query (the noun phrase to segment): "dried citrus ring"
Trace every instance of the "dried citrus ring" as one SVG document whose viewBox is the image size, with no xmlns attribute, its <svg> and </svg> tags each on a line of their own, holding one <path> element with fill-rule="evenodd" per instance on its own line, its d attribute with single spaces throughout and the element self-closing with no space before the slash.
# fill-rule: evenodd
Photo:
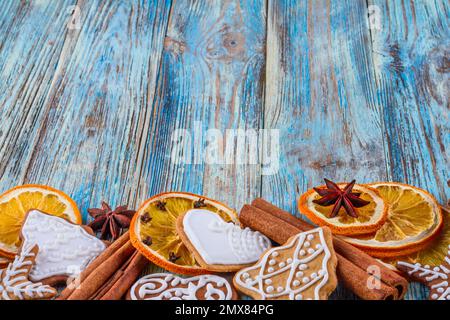
<svg viewBox="0 0 450 320">
<path fill-rule="evenodd" d="M 432 240 L 424 249 L 406 256 L 391 258 L 383 259 L 388 263 L 395 265 L 397 261 L 405 261 L 411 263 L 419 263 L 423 265 L 440 265 L 447 255 L 450 244 L 450 212 L 441 207 L 444 214 L 443 225 L 441 230 L 435 239 Z"/>
<path fill-rule="evenodd" d="M 21 243 L 20 236 L 20 232 L 25 214 L 32 209 L 36 209 L 44 212 L 48 214 L 64 218 L 73 223 L 81 224 L 82 218 L 80 212 L 76 204 L 71 198 L 61 191 L 47 186 L 39 185 L 24 185 L 11 189 L 0 196 L 0 255 L 11 259 L 16 254 Z"/>
<path fill-rule="evenodd" d="M 444 219 L 443 226 L 440 233 L 438 235 L 425 249 L 415 253 L 415 254 L 409 256 L 405 260 L 409 261 L 413 263 L 420 263 L 424 265 L 438 265 L 442 263 L 447 255 L 450 244 L 450 212 L 443 210 L 444 214 Z"/>
<path fill-rule="evenodd" d="M 332 210 L 332 206 L 322 206 L 312 201 L 319 199 L 320 195 L 313 189 L 309 190 L 300 197 L 298 203 L 299 211 L 307 217 L 314 223 L 321 226 L 328 226 L 334 234 L 345 235 L 358 235 L 372 233 L 381 228 L 387 218 L 387 212 L 388 208 L 380 194 L 374 189 L 364 185 L 354 184 L 353 191 L 361 193 L 360 198 L 371 203 L 363 207 L 357 208 L 357 213 L 358 217 L 355 218 L 348 215 L 343 207 L 339 211 L 336 217 L 330 218 Z M 344 183 L 338 183 L 339 188 L 343 188 L 348 184 Z M 325 186 L 321 186 L 317 188 L 325 188 Z"/>
<path fill-rule="evenodd" d="M 208 271 L 199 266 L 195 259 L 193 254 L 185 247 L 177 233 L 176 226 L 176 222 L 178 217 L 187 211 L 194 208 L 199 208 L 209 210 L 216 213 L 228 222 L 232 221 L 238 223 L 236 212 L 220 202 L 194 194 L 181 192 L 167 192 L 155 196 L 145 201 L 134 216 L 130 225 L 130 238 L 134 247 L 151 261 L 155 264 L 169 271 L 180 274 L 195 275 L 208 273 Z"/>
<path fill-rule="evenodd" d="M 371 255 L 379 258 L 398 257 L 408 255 L 423 249 L 435 238 L 438 236 L 443 224 L 443 214 L 439 205 L 433 196 L 426 191 L 409 185 L 393 182 L 384 182 L 380 183 L 370 184 L 371 187 L 377 189 L 389 205 L 389 210 L 387 222 L 375 234 L 355 237 L 345 237 L 344 240 L 362 249 Z"/>
</svg>

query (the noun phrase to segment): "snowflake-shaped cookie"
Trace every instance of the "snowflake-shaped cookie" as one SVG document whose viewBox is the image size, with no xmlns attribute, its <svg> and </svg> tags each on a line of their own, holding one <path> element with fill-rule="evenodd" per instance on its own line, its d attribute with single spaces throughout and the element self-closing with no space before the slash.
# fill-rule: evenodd
<svg viewBox="0 0 450 320">
<path fill-rule="evenodd" d="M 29 274 L 34 264 L 39 249 L 37 245 L 36 245 L 23 248 L 21 253 L 10 263 L 6 269 L 0 271 L 0 300 L 24 300 L 49 299 L 53 298 L 57 293 L 55 289 L 47 285 L 43 285 L 42 283 L 34 283 L 29 280 Z"/>
<path fill-rule="evenodd" d="M 397 263 L 397 268 L 405 273 L 413 280 L 423 283 L 430 288 L 430 293 L 429 298 L 432 300 L 450 300 L 450 288 L 449 284 L 450 280 L 450 245 L 447 254 L 443 262 L 440 266 L 431 266 L 427 265 L 423 266 L 422 264 L 418 263 L 413 264 L 401 261 Z"/>
</svg>

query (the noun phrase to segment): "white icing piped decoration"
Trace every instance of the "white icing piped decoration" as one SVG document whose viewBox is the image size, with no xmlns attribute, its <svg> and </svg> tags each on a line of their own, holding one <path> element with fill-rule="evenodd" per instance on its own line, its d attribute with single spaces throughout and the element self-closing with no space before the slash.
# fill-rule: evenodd
<svg viewBox="0 0 450 320">
<path fill-rule="evenodd" d="M 29 246 L 33 244 L 37 244 L 39 248 L 39 253 L 36 258 L 35 265 L 32 269 L 29 276 L 32 281 L 36 282 L 56 275 L 71 276 L 75 270 L 80 272 L 84 270 L 88 264 L 106 248 L 105 244 L 100 240 L 86 232 L 81 226 L 73 224 L 61 218 L 43 213 L 37 210 L 32 210 L 28 214 L 22 228 L 23 242 L 23 246 Z"/>
<path fill-rule="evenodd" d="M 48 285 L 44 285 L 40 282 L 34 283 L 28 280 L 27 275 L 29 266 L 32 265 L 32 259 L 34 259 L 36 255 L 33 250 L 36 246 L 23 246 L 22 252 L 16 256 L 13 262 L 9 264 L 7 268 L 3 270 L 0 270 L 0 300 L 11 300 L 10 294 L 21 300 L 27 297 L 32 298 L 44 298 L 46 294 L 56 294 L 56 291 Z"/>
<path fill-rule="evenodd" d="M 212 275 L 203 275 L 187 278 L 183 278 L 170 274 L 158 273 L 145 276 L 138 280 L 130 289 L 130 296 L 132 300 L 161 300 L 165 299 L 172 300 L 198 300 L 198 290 L 206 286 L 206 291 L 204 295 L 204 300 L 231 300 L 232 296 L 232 290 L 228 281 L 220 276 Z M 187 287 L 173 288 L 180 285 L 187 285 Z M 218 289 L 219 288 L 224 288 L 224 290 Z"/>
<path fill-rule="evenodd" d="M 402 261 L 398 262 L 398 266 L 403 268 L 407 272 L 409 276 L 414 277 L 420 279 L 424 282 L 428 283 L 431 291 L 431 295 L 430 296 L 432 300 L 450 300 L 450 288 L 449 284 L 450 280 L 450 247 L 449 245 L 447 255 L 444 259 L 444 262 L 440 266 L 436 266 L 432 268 L 428 265 L 423 266 L 419 263 L 412 264 Z"/>
<path fill-rule="evenodd" d="M 191 209 L 184 215 L 183 222 L 184 230 L 189 240 L 206 263 L 213 265 L 216 264 L 225 265 L 246 264 L 256 262 L 260 257 L 263 252 L 271 247 L 271 243 L 269 239 L 260 233 L 253 231 L 248 228 L 242 229 L 233 223 L 227 223 L 218 215 L 208 210 L 200 209 Z"/>
<path fill-rule="evenodd" d="M 238 271 L 235 276 L 235 282 L 240 286 L 250 291 L 254 291 L 260 295 L 260 299 L 271 299 L 283 296 L 288 296 L 290 300 L 299 299 L 303 299 L 302 292 L 314 285 L 314 299 L 320 299 L 320 289 L 325 286 L 330 276 L 328 270 L 327 265 L 332 256 L 330 249 L 327 246 L 322 227 L 305 232 L 300 233 L 294 237 L 286 244 L 282 246 L 270 249 L 261 259 L 262 260 L 253 266 Z M 292 263 L 282 268 L 275 270 L 267 269 L 268 273 L 265 273 L 266 267 L 270 258 L 274 252 L 289 249 L 294 248 L 292 258 Z M 280 274 L 285 272 L 289 273 L 286 279 L 286 283 L 282 284 L 283 290 L 274 292 L 273 287 L 264 287 L 265 281 L 275 278 Z M 316 273 L 314 278 L 304 277 L 300 279 L 299 278 L 305 273 L 297 270 L 307 270 L 309 263 L 316 259 L 321 259 L 321 269 Z M 316 239 L 317 236 L 322 246 L 311 255 L 302 256 L 301 252 L 307 242 L 308 246 L 312 245 L 306 239 Z M 242 276 L 244 273 L 248 273 L 254 270 L 258 270 L 258 275 L 251 281 L 243 281 Z"/>
</svg>

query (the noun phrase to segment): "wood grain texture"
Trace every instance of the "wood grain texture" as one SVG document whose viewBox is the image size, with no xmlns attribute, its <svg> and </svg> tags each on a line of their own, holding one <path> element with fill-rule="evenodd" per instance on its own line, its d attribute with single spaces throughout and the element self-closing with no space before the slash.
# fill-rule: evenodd
<svg viewBox="0 0 450 320">
<path fill-rule="evenodd" d="M 450 112 L 449 94 L 450 84 L 450 24 L 450 9 L 448 1 L 369 1 L 370 5 L 379 7 L 381 26 L 372 30 L 372 37 L 377 84 L 380 103 L 383 107 L 384 138 L 389 180 L 405 182 L 428 190 L 443 204 L 447 204 L 450 194 L 449 182 L 450 178 Z M 412 284 L 407 298 L 427 297 L 426 291 L 422 285 Z"/>
<path fill-rule="evenodd" d="M 0 17 L 0 102 L 2 125 L 0 129 L 0 173 L 3 191 L 12 186 L 22 184 L 25 179 L 27 164 L 32 154 L 35 140 L 41 127 L 45 113 L 44 103 L 52 86 L 52 80 L 59 61 L 60 55 L 63 49 L 67 32 L 66 24 L 70 15 L 66 11 L 75 1 L 44 2 L 3 1 Z"/>
<path fill-rule="evenodd" d="M 262 1 L 178 1 L 172 6 L 165 44 L 160 78 L 158 84 L 158 98 L 154 104 L 152 112 L 154 116 L 151 129 L 146 144 L 145 168 L 141 175 L 141 194 L 154 194 L 167 190 L 176 190 L 193 192 L 223 201 L 238 209 L 245 201 L 249 201 L 258 195 L 260 182 L 259 165 L 224 164 L 222 160 L 217 163 L 206 163 L 207 130 L 215 129 L 219 135 L 224 136 L 223 145 L 219 148 L 226 149 L 225 144 L 234 142 L 224 140 L 228 129 L 260 129 L 263 104 L 263 83 L 265 39 L 265 8 Z M 171 154 L 184 151 L 186 158 L 181 162 L 173 161 Z M 180 129 L 186 129 L 187 136 L 178 142 L 174 133 Z"/>
<path fill-rule="evenodd" d="M 52 88 L 42 106 L 44 115 L 40 120 L 40 130 L 34 143 L 28 142 L 27 146 L 33 153 L 26 166 L 20 164 L 16 166 L 26 169 L 24 182 L 45 183 L 64 190 L 75 199 L 85 216 L 87 207 L 97 207 L 104 198 L 113 205 L 124 203 L 135 206 L 135 191 L 138 186 L 141 138 L 147 130 L 153 97 L 170 7 L 170 2 L 150 1 L 136 1 L 129 3 L 113 1 L 88 1 L 80 5 L 82 21 L 75 40 L 67 39 L 59 63 L 52 81 Z"/>
<path fill-rule="evenodd" d="M 447 1 L 406 1 L 402 2 L 374 1 L 373 4 L 381 9 L 382 16 L 381 30 L 372 31 L 375 67 L 380 98 L 383 107 L 386 147 L 391 179 L 407 182 L 430 191 L 444 204 L 450 196 L 450 190 L 446 182 L 450 179 L 450 159 L 449 102 L 450 76 L 449 72 L 450 38 L 450 7 Z"/>
</svg>

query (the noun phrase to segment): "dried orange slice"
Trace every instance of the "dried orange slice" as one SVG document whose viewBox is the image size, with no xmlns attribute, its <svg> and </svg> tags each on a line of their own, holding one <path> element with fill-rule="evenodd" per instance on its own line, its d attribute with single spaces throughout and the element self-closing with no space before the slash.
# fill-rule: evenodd
<svg viewBox="0 0 450 320">
<path fill-rule="evenodd" d="M 387 218 L 387 206 L 384 200 L 376 190 L 364 185 L 354 184 L 353 191 L 361 194 L 360 199 L 368 201 L 369 204 L 356 209 L 358 217 L 352 217 L 348 215 L 343 207 L 339 211 L 336 217 L 330 218 L 332 211 L 332 206 L 322 206 L 313 202 L 321 197 L 314 189 L 310 189 L 299 198 L 298 205 L 300 213 L 305 215 L 314 223 L 321 226 L 328 226 L 334 234 L 347 235 L 356 235 L 372 233 L 381 228 Z M 348 184 L 344 183 L 338 183 L 339 188 L 343 189 Z M 321 186 L 317 189 L 324 189 L 326 186 Z"/>
<path fill-rule="evenodd" d="M 226 221 L 231 222 L 238 223 L 236 212 L 220 202 L 197 195 L 189 193 L 179 192 L 170 192 L 157 195 L 145 201 L 134 216 L 130 225 L 130 238 L 134 247 L 155 264 L 169 271 L 180 274 L 196 275 L 208 273 L 208 271 L 200 267 L 196 261 L 193 254 L 186 248 L 179 236 L 176 229 L 176 222 L 178 217 L 190 209 L 199 208 L 209 210 L 216 213 Z"/>
<path fill-rule="evenodd" d="M 345 237 L 344 240 L 362 249 L 371 255 L 380 258 L 397 257 L 411 254 L 425 248 L 432 240 L 438 236 L 443 224 L 443 214 L 441 208 L 433 196 L 426 191 L 406 184 L 391 182 L 384 182 L 369 185 L 376 189 L 388 203 L 389 207 L 388 219 L 384 225 L 375 233 L 371 235 L 352 237 Z"/>
<path fill-rule="evenodd" d="M 47 186 L 39 185 L 24 185 L 11 189 L 0 196 L 0 255 L 11 259 L 16 254 L 21 243 L 20 236 L 20 232 L 25 214 L 32 209 L 36 209 L 49 214 L 64 218 L 74 223 L 80 224 L 82 220 L 81 215 L 77 206 L 71 198 L 61 191 Z"/>
<path fill-rule="evenodd" d="M 395 265 L 397 261 L 405 261 L 411 263 L 419 263 L 423 265 L 440 265 L 447 255 L 450 244 L 450 212 L 447 210 L 441 207 L 442 211 L 443 209 L 444 217 L 443 226 L 440 232 L 435 239 L 430 242 L 424 249 L 414 253 L 407 256 L 386 259 L 386 262 Z"/>
</svg>

